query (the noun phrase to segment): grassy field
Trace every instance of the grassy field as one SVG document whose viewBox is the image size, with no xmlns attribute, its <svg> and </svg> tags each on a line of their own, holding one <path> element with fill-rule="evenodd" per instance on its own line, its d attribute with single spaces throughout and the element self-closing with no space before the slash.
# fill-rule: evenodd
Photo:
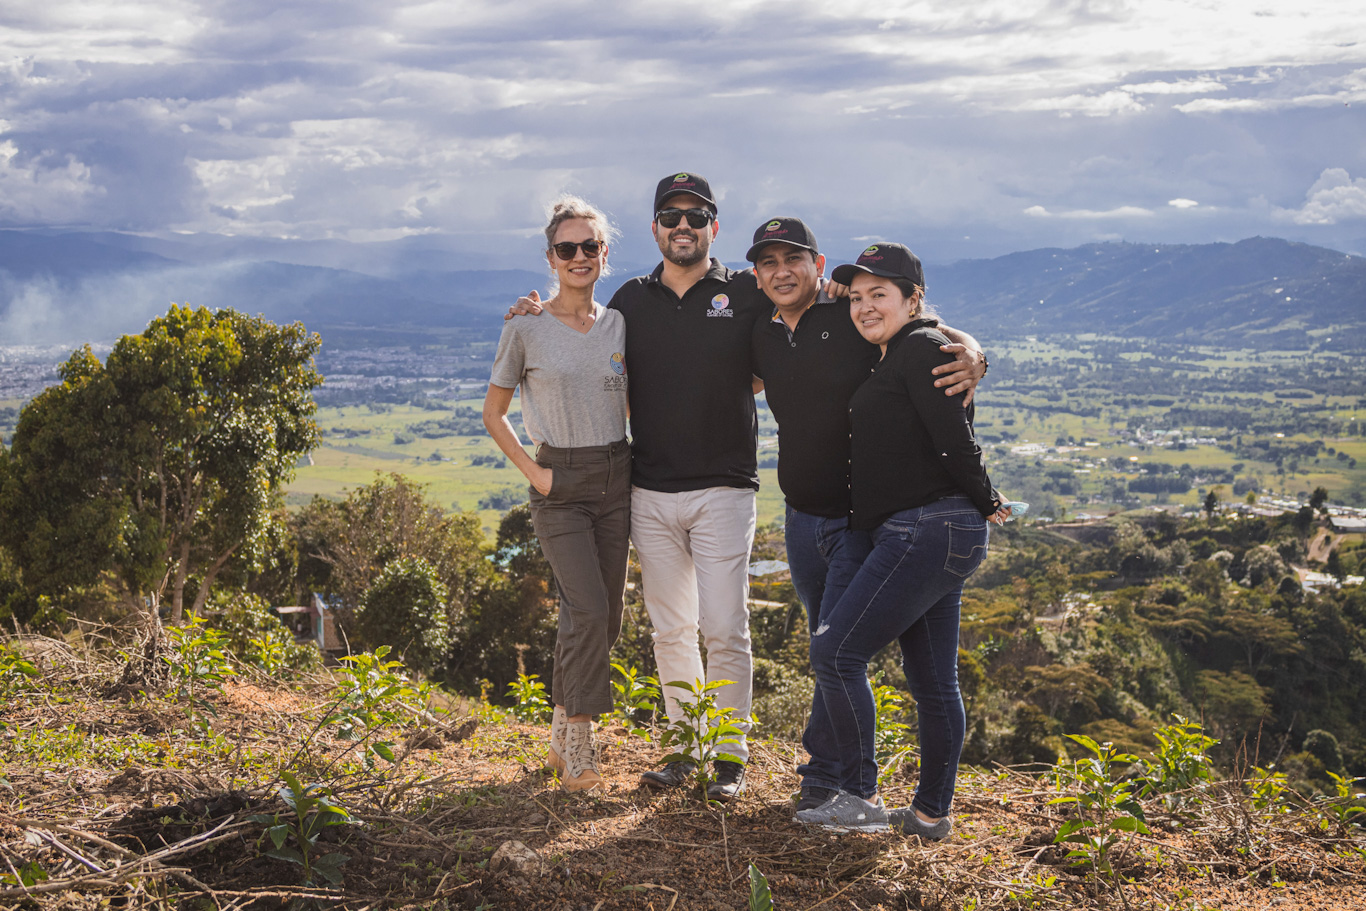
<svg viewBox="0 0 1366 911">
<path fill-rule="evenodd" d="M 316 495 L 333 498 L 345 497 L 345 492 L 373 481 L 377 473 L 397 472 L 427 486 L 433 501 L 450 510 L 470 510 L 478 512 L 486 534 L 492 536 L 507 505 L 480 507 L 491 494 L 501 494 L 500 503 L 525 501 L 527 485 L 521 474 L 504 458 L 488 435 L 417 436 L 410 442 L 400 442 L 411 426 L 442 417 L 441 413 L 409 405 L 320 408 L 317 419 L 324 436 L 322 445 L 312 453 L 312 464 L 301 465 L 287 493 L 287 504 L 300 506 Z M 758 511 L 760 525 L 782 520 L 783 506 L 774 469 L 762 469 Z M 504 467 L 473 463 L 481 457 L 504 461 Z M 768 439 L 764 450 L 772 449 L 777 441 Z M 477 408 L 481 402 L 473 401 L 459 404 Z M 514 399 L 514 420 L 519 409 Z"/>
</svg>

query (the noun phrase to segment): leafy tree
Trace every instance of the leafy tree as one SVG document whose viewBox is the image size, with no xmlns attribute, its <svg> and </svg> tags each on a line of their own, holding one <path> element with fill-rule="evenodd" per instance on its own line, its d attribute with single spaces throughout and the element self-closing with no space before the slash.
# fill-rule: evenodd
<svg viewBox="0 0 1366 911">
<path fill-rule="evenodd" d="M 1211 488 L 1205 496 L 1203 503 L 1203 508 L 1206 514 L 1208 520 L 1212 520 L 1215 512 L 1217 510 L 1220 499 L 1216 488 Z"/>
<path fill-rule="evenodd" d="M 295 462 L 318 442 L 312 391 L 322 382 L 311 361 L 321 341 L 298 324 L 280 326 L 233 311 L 174 306 L 139 335 L 121 337 L 103 365 L 86 345 L 60 368 L 62 382 L 39 395 L 21 413 L 0 483 L 0 540 L 23 566 L 25 585 L 35 592 L 58 593 L 102 580 L 126 606 L 143 613 L 153 630 L 159 629 L 158 609 L 169 600 L 173 623 L 182 620 L 188 582 L 196 580 L 191 609 L 198 613 L 221 570 L 234 556 L 252 563 L 264 544 L 282 484 L 291 476 Z"/>
<path fill-rule="evenodd" d="M 1325 487 L 1320 486 L 1315 488 L 1312 493 L 1309 502 L 1310 509 L 1317 511 L 1321 510 L 1325 505 L 1330 495 Z"/>
<path fill-rule="evenodd" d="M 1347 574 L 1342 562 L 1340 548 L 1335 548 L 1329 552 L 1325 562 L 1325 571 L 1340 581 L 1344 579 Z"/>
<path fill-rule="evenodd" d="M 404 556 L 386 563 L 375 583 L 365 592 L 356 616 L 356 631 L 368 648 L 391 645 L 402 655 L 405 664 L 429 674 L 445 660 L 449 637 L 447 602 L 449 598 L 447 587 L 441 582 L 434 567 L 423 558 Z"/>
<path fill-rule="evenodd" d="M 404 557 L 424 559 L 448 592 L 443 600 L 447 629 L 455 629 L 468 606 L 483 595 L 493 575 L 485 554 L 482 530 L 477 516 L 471 513 L 449 514 L 427 498 L 424 486 L 397 474 L 386 475 L 351 492 L 344 501 L 336 502 L 315 498 L 294 520 L 299 556 L 299 570 L 303 587 L 323 593 L 336 601 L 347 614 L 360 610 L 365 594 L 391 561 Z"/>
</svg>

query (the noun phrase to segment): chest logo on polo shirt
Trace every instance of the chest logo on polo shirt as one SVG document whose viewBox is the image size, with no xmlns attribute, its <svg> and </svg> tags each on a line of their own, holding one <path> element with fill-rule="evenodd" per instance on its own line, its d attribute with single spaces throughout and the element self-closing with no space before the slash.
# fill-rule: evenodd
<svg viewBox="0 0 1366 911">
<path fill-rule="evenodd" d="M 714 296 L 711 302 L 711 307 L 707 312 L 707 317 L 726 317 L 733 318 L 735 312 L 729 308 L 730 301 L 726 294 L 722 293 Z"/>
<path fill-rule="evenodd" d="M 602 389 L 606 392 L 625 393 L 627 388 L 626 368 L 623 354 L 619 352 L 612 354 L 609 359 L 611 374 L 604 376 Z"/>
</svg>

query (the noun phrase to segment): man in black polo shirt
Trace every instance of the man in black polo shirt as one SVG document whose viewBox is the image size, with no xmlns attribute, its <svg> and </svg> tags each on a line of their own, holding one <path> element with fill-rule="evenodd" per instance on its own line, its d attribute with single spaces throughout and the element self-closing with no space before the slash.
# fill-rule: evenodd
<svg viewBox="0 0 1366 911">
<path fill-rule="evenodd" d="M 811 230 L 798 218 L 771 219 L 757 229 L 747 256 L 772 310 L 755 324 L 752 340 L 755 375 L 763 381 L 767 402 L 779 426 L 779 482 L 787 504 L 785 528 L 787 555 L 794 588 L 807 609 L 810 632 L 818 630 L 827 578 L 833 591 L 845 589 L 872 546 L 867 533 L 849 530 L 849 398 L 868 376 L 881 355 L 878 347 L 862 339 L 851 318 L 847 299 L 830 297 L 821 286 L 824 261 Z M 802 739 L 811 760 L 799 766 L 803 787 L 798 809 L 817 808 L 833 795 L 845 777 L 819 688 Z M 959 360 L 935 369 L 948 394 L 966 393 L 969 400 L 986 365 L 976 341 L 962 332 L 940 327 L 955 343 L 944 350 L 957 350 Z"/>
<path fill-rule="evenodd" d="M 641 566 L 645 604 L 654 628 L 654 647 L 660 682 L 734 680 L 716 692 L 717 705 L 733 709 L 737 720 L 749 717 L 752 697 L 752 662 L 748 618 L 748 562 L 755 529 L 756 457 L 756 418 L 750 358 L 753 325 L 767 310 L 751 273 L 730 271 L 708 254 L 719 227 L 713 193 L 704 177 L 685 171 L 663 178 L 656 188 L 652 229 L 664 259 L 651 275 L 630 280 L 618 290 L 608 305 L 625 315 L 633 461 L 632 538 Z M 743 736 L 718 747 L 740 761 L 720 761 L 708 796 L 728 801 L 743 789 L 747 744 Z M 675 762 L 644 774 L 641 782 L 658 788 L 682 785 L 693 770 L 692 762 Z M 683 718 L 677 701 L 688 694 L 666 687 L 666 712 L 673 723 Z M 706 646 L 705 669 L 698 643 L 699 629 Z"/>
</svg>

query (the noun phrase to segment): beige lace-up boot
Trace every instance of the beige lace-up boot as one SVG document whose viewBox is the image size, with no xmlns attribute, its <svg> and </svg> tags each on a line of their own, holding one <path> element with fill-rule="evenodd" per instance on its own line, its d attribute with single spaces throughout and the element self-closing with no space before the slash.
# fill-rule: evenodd
<svg viewBox="0 0 1366 911">
<path fill-rule="evenodd" d="M 573 791 L 587 790 L 599 787 L 604 783 L 597 764 L 597 752 L 592 721 L 572 722 L 567 724 L 564 756 L 565 766 L 561 780 L 566 790 Z"/>
<path fill-rule="evenodd" d="M 556 706 L 553 712 L 551 728 L 551 739 L 546 762 L 546 767 L 557 772 L 564 772 L 565 764 L 567 712 L 562 706 Z"/>
</svg>

